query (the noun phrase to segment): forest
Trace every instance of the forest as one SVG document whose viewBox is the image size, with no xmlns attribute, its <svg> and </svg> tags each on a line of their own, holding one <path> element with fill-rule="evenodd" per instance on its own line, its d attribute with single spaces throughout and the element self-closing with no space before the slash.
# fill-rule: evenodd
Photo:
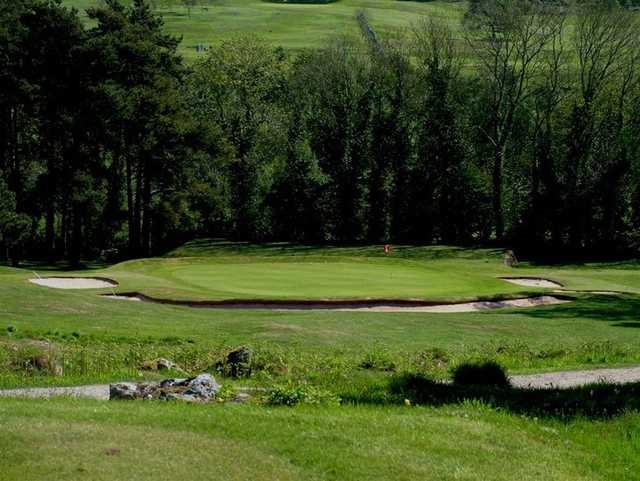
<svg viewBox="0 0 640 481">
<path fill-rule="evenodd" d="M 365 10 L 355 16 L 362 35 L 337 37 L 313 50 L 290 51 L 271 47 L 255 36 L 234 36 L 215 45 L 195 61 L 187 63 L 177 52 L 181 40 L 164 32 L 163 23 L 144 0 L 125 5 L 118 0 L 106 0 L 87 12 L 90 22 L 82 23 L 78 12 L 54 0 L 12 0 L 0 8 L 0 258 L 17 265 L 23 259 L 66 260 L 72 265 L 103 256 L 118 259 L 153 256 L 195 237 L 225 238 L 251 242 L 288 241 L 308 244 L 378 242 L 469 245 L 497 243 L 532 252 L 637 253 L 640 243 L 640 28 L 639 15 L 614 1 L 592 0 L 570 3 L 529 0 L 471 0 L 460 29 L 420 17 L 410 30 L 380 37 L 370 25 Z"/>
</svg>

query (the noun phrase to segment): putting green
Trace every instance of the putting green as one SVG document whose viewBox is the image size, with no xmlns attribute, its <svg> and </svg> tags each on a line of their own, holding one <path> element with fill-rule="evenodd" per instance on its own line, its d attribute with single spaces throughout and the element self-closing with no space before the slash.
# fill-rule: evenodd
<svg viewBox="0 0 640 481">
<path fill-rule="evenodd" d="M 512 272 L 503 266 L 500 257 L 483 252 L 476 257 L 465 258 L 457 255 L 427 257 L 409 258 L 398 252 L 388 256 L 375 255 L 379 249 L 357 253 L 335 249 L 316 249 L 301 253 L 292 249 L 284 249 L 269 256 L 268 250 L 248 253 L 224 251 L 193 257 L 169 257 L 126 262 L 105 270 L 100 274 L 118 281 L 120 285 L 119 292 L 138 292 L 160 299 L 193 300 L 253 299 L 287 300 L 354 299 L 414 299 L 436 301 L 460 301 L 541 291 L 515 285 L 498 278 Z"/>
<path fill-rule="evenodd" d="M 202 290 L 214 290 L 218 294 L 228 297 L 285 298 L 356 298 L 392 297 L 417 298 L 455 294 L 460 295 L 476 295 L 478 291 L 478 277 L 452 272 L 444 274 L 437 268 L 421 267 L 410 265 L 344 262 L 312 262 L 280 263 L 259 262 L 248 264 L 217 264 L 180 266 L 171 270 L 171 276 L 178 282 L 190 285 Z M 511 288 L 502 281 L 488 278 L 483 290 L 485 294 Z"/>
</svg>

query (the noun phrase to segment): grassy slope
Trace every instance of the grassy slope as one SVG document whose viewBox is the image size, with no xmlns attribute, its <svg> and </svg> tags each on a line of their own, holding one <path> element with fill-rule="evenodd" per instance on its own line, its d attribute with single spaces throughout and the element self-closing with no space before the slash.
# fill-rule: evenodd
<svg viewBox="0 0 640 481">
<path fill-rule="evenodd" d="M 428 348 L 463 349 L 492 342 L 525 342 L 532 348 L 553 345 L 574 346 L 599 340 L 640 347 L 640 308 L 640 297 L 632 294 L 622 296 L 578 295 L 575 303 L 540 308 L 456 314 L 415 313 L 297 312 L 206 310 L 119 301 L 100 298 L 95 291 L 62 291 L 29 284 L 30 270 L 0 268 L 0 330 L 13 325 L 20 332 L 44 333 L 54 331 L 99 336 L 121 336 L 132 340 L 149 337 L 155 339 L 173 336 L 211 344 L 272 343 L 302 351 L 327 350 L 361 352 L 377 342 L 395 351 L 410 351 Z M 306 256 L 298 256 L 299 248 L 235 246 L 196 243 L 173 254 L 201 257 L 165 258 L 123 263 L 106 270 L 82 273 L 109 275 L 123 282 L 122 290 L 139 290 L 158 295 L 196 297 L 225 297 L 232 288 L 233 297 L 248 294 L 238 291 L 244 280 L 232 267 L 238 262 L 266 275 L 281 262 L 291 277 L 282 276 L 264 287 L 248 277 L 260 293 L 275 292 L 283 297 L 297 287 L 304 289 L 305 278 L 297 276 L 298 261 L 323 259 L 322 268 L 330 269 L 336 259 L 353 269 L 368 268 L 370 258 L 375 260 L 376 269 L 387 269 L 391 274 L 405 264 L 425 266 L 418 276 L 433 281 L 418 292 L 425 296 L 443 296 L 470 295 L 474 285 L 487 294 L 493 275 L 504 272 L 498 259 L 485 251 L 449 250 L 442 248 L 397 248 L 393 258 L 384 258 L 380 248 L 307 250 Z M 637 293 L 640 287 L 640 278 L 635 264 L 584 267 L 520 268 L 511 271 L 526 275 L 551 275 L 573 287 L 599 289 L 622 288 Z M 355 283 L 342 286 L 336 291 L 329 282 L 324 293 L 342 296 L 346 293 L 372 296 L 381 294 L 368 286 L 392 290 L 383 293 L 403 297 L 403 286 L 388 287 L 386 282 L 370 284 L 370 279 L 362 277 Z M 196 282 L 182 287 L 188 267 L 177 278 L 171 267 L 193 265 Z M 209 283 L 202 282 L 203 271 L 214 277 L 217 268 L 224 268 L 225 276 Z M 521 288 L 500 281 L 501 292 L 513 292 Z M 458 291 L 446 293 L 441 289 L 440 282 Z"/>
<path fill-rule="evenodd" d="M 386 407 L 300 408 L 262 408 L 247 406 L 197 406 L 143 403 L 109 403 L 63 400 L 48 401 L 0 400 L 0 451 L 3 461 L 0 480 L 34 479 L 61 480 L 174 479 L 178 472 L 181 479 L 340 480 L 534 480 L 591 481 L 637 479 L 640 444 L 640 418 L 628 415 L 609 422 L 572 421 L 566 424 L 550 421 L 535 421 L 492 411 L 478 406 L 454 407 L 437 409 Z"/>
<path fill-rule="evenodd" d="M 341 0 L 335 3 L 322 5 L 276 4 L 259 0 L 209 0 L 203 3 L 207 8 L 196 7 L 187 16 L 187 10 L 176 1 L 168 7 L 161 7 L 157 10 L 165 19 L 167 30 L 174 34 L 183 36 L 182 52 L 188 59 L 196 56 L 195 45 L 200 43 L 212 45 L 234 34 L 255 34 L 271 44 L 289 49 L 315 48 L 336 34 L 352 34 L 358 31 L 354 12 L 365 8 L 375 29 L 382 34 L 388 34 L 409 27 L 422 17 L 427 16 L 450 22 L 457 20 L 464 10 L 464 3 L 434 1 L 430 2 L 418 2 L 394 0 Z M 95 4 L 97 0 L 63 0 L 63 4 L 75 7 L 82 11 Z"/>
</svg>

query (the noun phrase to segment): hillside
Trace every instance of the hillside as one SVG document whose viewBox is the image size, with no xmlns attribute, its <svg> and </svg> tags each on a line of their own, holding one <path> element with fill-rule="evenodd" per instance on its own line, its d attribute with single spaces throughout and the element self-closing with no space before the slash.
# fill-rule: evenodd
<svg viewBox="0 0 640 481">
<path fill-rule="evenodd" d="M 282 4 L 256 0 L 201 0 L 197 6 L 189 10 L 177 0 L 157 1 L 156 11 L 163 16 L 168 32 L 183 36 L 182 51 L 187 58 L 197 57 L 196 44 L 211 45 L 231 35 L 242 34 L 254 34 L 274 45 L 290 49 L 313 48 L 336 34 L 353 34 L 357 28 L 355 13 L 360 9 L 365 9 L 374 28 L 383 35 L 409 28 L 424 15 L 455 23 L 465 9 L 464 2 L 421 2 L 394 0 L 341 0 L 335 3 L 314 5 L 304 4 Z M 82 11 L 95 4 L 98 0 L 63 0 L 63 4 L 75 7 Z"/>
</svg>

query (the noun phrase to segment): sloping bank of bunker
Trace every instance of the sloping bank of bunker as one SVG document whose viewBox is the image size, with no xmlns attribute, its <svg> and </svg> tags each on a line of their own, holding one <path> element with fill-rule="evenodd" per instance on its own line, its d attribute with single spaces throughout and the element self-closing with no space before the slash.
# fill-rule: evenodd
<svg viewBox="0 0 640 481">
<path fill-rule="evenodd" d="M 522 308 L 571 303 L 573 299 L 558 296 L 544 295 L 514 299 L 494 300 L 482 300 L 459 303 L 437 303 L 432 301 L 414 300 L 387 300 L 383 299 L 375 300 L 369 299 L 363 300 L 242 300 L 198 301 L 162 299 L 155 298 L 138 293 L 119 293 L 115 295 L 108 294 L 103 297 L 119 300 L 134 300 L 168 305 L 215 309 L 233 309 L 287 311 L 325 310 L 347 312 L 417 312 L 450 313 L 473 312 L 505 308 Z"/>
</svg>

